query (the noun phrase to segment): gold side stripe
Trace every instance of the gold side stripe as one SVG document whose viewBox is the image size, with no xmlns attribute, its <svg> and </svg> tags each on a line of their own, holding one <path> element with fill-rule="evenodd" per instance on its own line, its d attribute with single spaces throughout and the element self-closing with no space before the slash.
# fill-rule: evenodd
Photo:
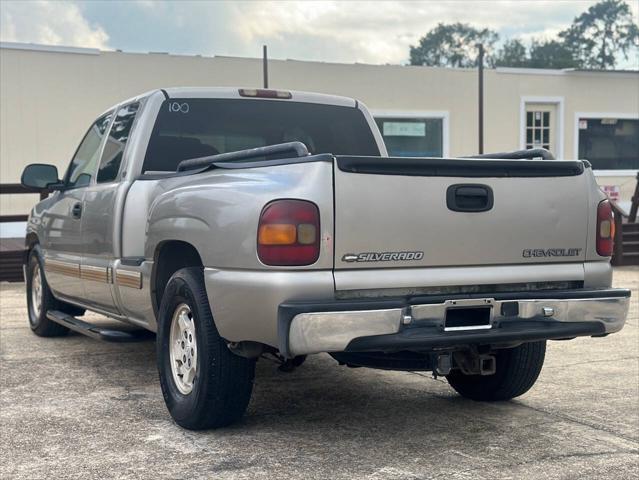
<svg viewBox="0 0 639 480">
<path fill-rule="evenodd" d="M 48 259 L 45 262 L 45 271 L 52 273 L 56 273 L 81 279 L 106 283 L 113 283 L 113 270 L 109 267 L 99 267 L 87 265 L 81 265 L 74 263 Z M 138 289 L 142 289 L 142 273 L 133 271 L 116 271 L 115 277 L 118 285 L 120 286 Z"/>
<path fill-rule="evenodd" d="M 128 271 L 124 271 L 116 270 L 116 281 L 119 286 L 141 289 L 142 287 L 142 276 L 140 272 Z"/>
<path fill-rule="evenodd" d="M 96 273 L 90 272 L 85 272 L 81 271 L 81 275 L 80 278 L 84 280 L 97 281 L 97 282 L 106 283 L 106 280 L 105 275 L 101 275 Z"/>
<path fill-rule="evenodd" d="M 104 283 L 109 283 L 108 273 L 106 267 L 98 267 L 86 265 L 80 265 L 80 277 L 83 279 L 101 282 Z"/>
<path fill-rule="evenodd" d="M 49 259 L 45 259 L 45 271 L 51 273 L 55 273 L 68 276 L 76 277 L 76 278 L 80 277 L 80 266 L 76 263 L 66 262 L 55 260 Z"/>
</svg>

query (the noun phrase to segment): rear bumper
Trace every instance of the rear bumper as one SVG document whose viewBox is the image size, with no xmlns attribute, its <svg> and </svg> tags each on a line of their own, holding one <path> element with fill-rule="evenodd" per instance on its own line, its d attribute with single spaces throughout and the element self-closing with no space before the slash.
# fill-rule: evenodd
<svg viewBox="0 0 639 480">
<path fill-rule="evenodd" d="M 278 316 L 279 349 L 287 357 L 322 352 L 346 352 L 450 349 L 461 348 L 467 345 L 503 344 L 608 334 L 619 331 L 624 325 L 628 310 L 630 291 L 623 289 L 606 289 L 523 292 L 494 294 L 433 296 L 396 299 L 292 303 L 280 304 Z M 490 320 L 484 325 L 451 328 L 445 324 L 446 309 L 479 306 L 490 309 Z"/>
</svg>

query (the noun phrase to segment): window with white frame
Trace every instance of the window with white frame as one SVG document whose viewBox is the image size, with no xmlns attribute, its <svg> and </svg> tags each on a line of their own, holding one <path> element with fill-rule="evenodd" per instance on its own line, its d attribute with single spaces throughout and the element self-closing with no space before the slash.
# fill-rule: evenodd
<svg viewBox="0 0 639 480">
<path fill-rule="evenodd" d="M 444 157 L 444 118 L 435 118 L 376 116 L 375 120 L 382 135 L 389 155 L 404 157 Z"/>
<path fill-rule="evenodd" d="M 578 118 L 578 158 L 589 160 L 595 170 L 639 169 L 639 119 L 601 118 Z"/>
<path fill-rule="evenodd" d="M 550 150 L 550 137 L 551 131 L 550 118 L 551 112 L 547 111 L 535 111 L 526 111 L 526 149 L 539 148 L 544 148 Z"/>
</svg>

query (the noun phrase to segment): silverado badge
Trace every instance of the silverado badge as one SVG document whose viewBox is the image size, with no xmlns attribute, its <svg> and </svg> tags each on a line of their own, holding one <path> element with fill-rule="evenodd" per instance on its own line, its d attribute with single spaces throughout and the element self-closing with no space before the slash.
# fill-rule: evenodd
<svg viewBox="0 0 639 480">
<path fill-rule="evenodd" d="M 421 260 L 424 255 L 424 251 L 403 251 L 401 252 L 367 252 L 355 254 L 348 253 L 342 256 L 342 261 L 347 262 L 369 262 L 402 261 L 406 261 Z"/>
</svg>

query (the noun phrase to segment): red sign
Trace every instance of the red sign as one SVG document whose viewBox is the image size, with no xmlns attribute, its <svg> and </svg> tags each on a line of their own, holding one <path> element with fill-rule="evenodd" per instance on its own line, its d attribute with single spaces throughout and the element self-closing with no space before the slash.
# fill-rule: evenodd
<svg viewBox="0 0 639 480">
<path fill-rule="evenodd" d="M 618 185 L 604 185 L 600 187 L 606 195 L 612 200 L 616 202 L 620 201 L 620 186 Z"/>
</svg>

